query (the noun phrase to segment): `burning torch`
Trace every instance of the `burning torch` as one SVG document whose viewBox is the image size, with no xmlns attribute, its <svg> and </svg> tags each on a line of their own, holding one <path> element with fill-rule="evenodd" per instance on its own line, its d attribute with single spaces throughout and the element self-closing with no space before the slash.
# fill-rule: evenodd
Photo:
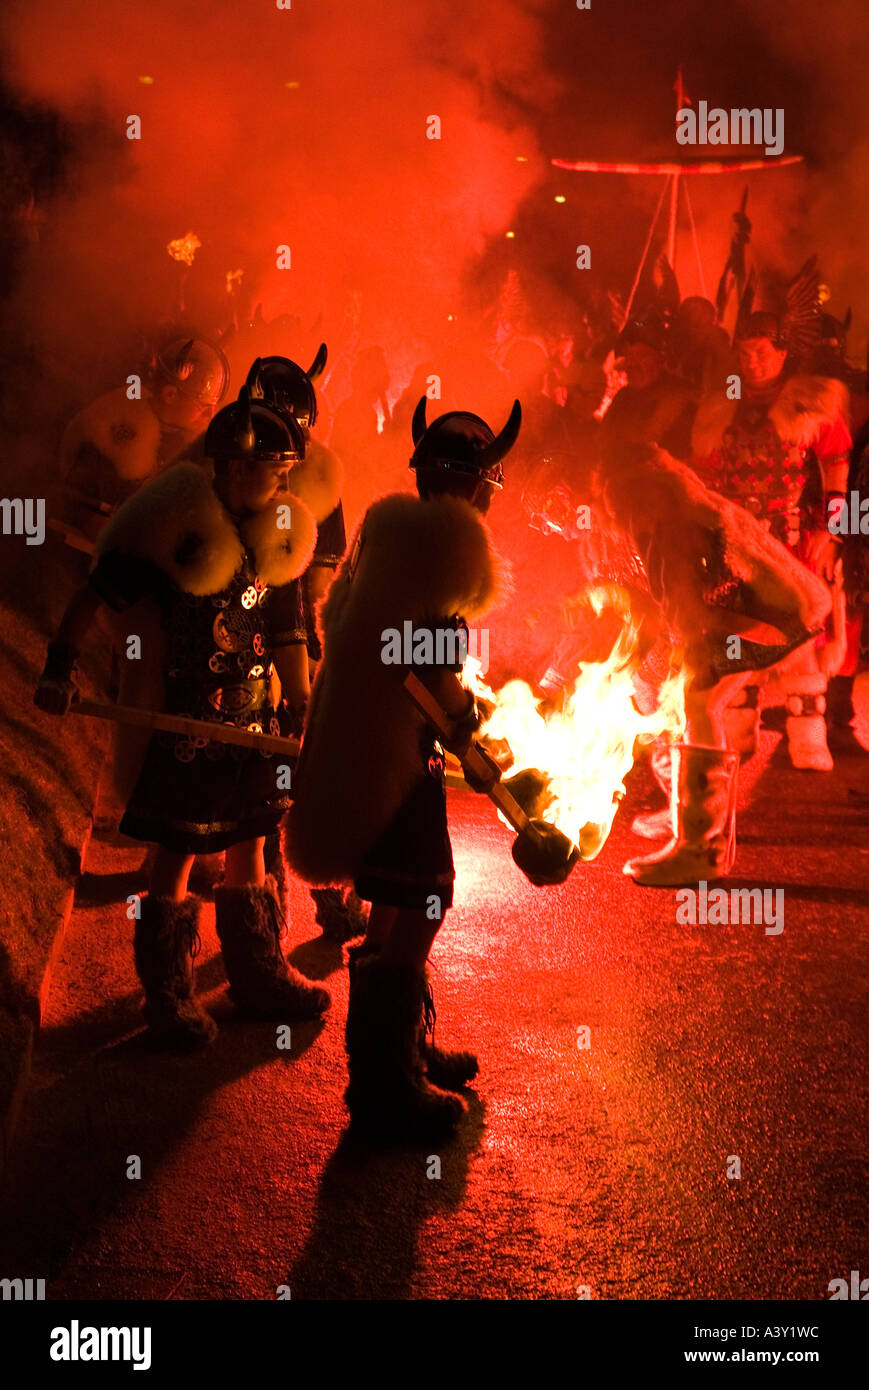
<svg viewBox="0 0 869 1390">
<path fill-rule="evenodd" d="M 501 781 L 501 769 L 487 751 L 476 742 L 472 742 L 461 763 L 473 786 L 486 794 L 517 833 L 511 853 L 514 861 L 531 883 L 537 886 L 549 886 L 564 883 L 581 857 L 579 847 L 554 825 L 528 815 L 518 801 Z M 404 687 L 412 701 L 441 738 L 450 741 L 453 730 L 453 721 L 424 684 L 411 671 L 404 680 Z"/>
</svg>

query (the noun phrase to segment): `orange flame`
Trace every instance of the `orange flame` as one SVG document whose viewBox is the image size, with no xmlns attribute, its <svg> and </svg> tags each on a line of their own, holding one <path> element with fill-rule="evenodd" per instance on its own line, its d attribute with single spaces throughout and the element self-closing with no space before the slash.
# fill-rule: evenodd
<svg viewBox="0 0 869 1390">
<path fill-rule="evenodd" d="M 192 266 L 196 252 L 202 244 L 196 233 L 190 232 L 183 237 L 172 240 L 168 243 L 166 248 L 170 257 L 189 266 Z"/>
<path fill-rule="evenodd" d="M 240 268 L 235 270 L 226 271 L 226 288 L 227 294 L 231 294 L 240 287 L 244 274 L 244 269 Z"/>
<path fill-rule="evenodd" d="M 507 741 L 513 758 L 504 773 L 510 777 L 526 769 L 536 769 L 545 776 L 550 804 L 540 814 L 579 845 L 584 860 L 595 858 L 607 840 L 624 790 L 624 780 L 633 764 L 637 744 L 647 744 L 664 734 L 677 741 L 685 733 L 685 669 L 668 678 L 659 690 L 655 710 L 642 715 L 635 702 L 634 676 L 639 665 L 638 648 L 639 626 L 626 609 L 624 626 L 608 657 L 603 662 L 580 663 L 578 674 L 560 709 L 542 713 L 532 689 L 523 681 L 513 680 L 494 693 L 481 681 L 479 661 L 467 659 L 462 680 L 477 695 L 495 704 L 495 710 L 478 732 L 483 740 Z M 603 602 L 592 592 L 587 596 L 594 606 Z"/>
</svg>

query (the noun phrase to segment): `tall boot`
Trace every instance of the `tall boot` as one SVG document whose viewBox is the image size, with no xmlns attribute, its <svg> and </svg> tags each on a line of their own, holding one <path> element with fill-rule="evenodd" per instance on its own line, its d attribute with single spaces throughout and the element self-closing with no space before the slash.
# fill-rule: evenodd
<svg viewBox="0 0 869 1390">
<path fill-rule="evenodd" d="M 623 869 L 639 883 L 650 886 L 676 886 L 723 878 L 731 869 L 735 853 L 735 805 L 739 755 L 731 750 L 683 744 L 672 748 L 672 809 L 676 833 L 667 845 L 652 855 L 627 862 Z"/>
<path fill-rule="evenodd" d="M 745 759 L 752 757 L 756 751 L 760 724 L 759 697 L 759 688 L 755 686 L 745 687 L 734 704 L 726 708 L 723 715 L 725 739 L 728 748 L 738 753 Z"/>
<path fill-rule="evenodd" d="M 478 1060 L 474 1054 L 464 1051 L 447 1051 L 436 1046 L 434 1040 L 436 1013 L 432 989 L 426 971 L 423 999 L 423 1015 L 420 1022 L 419 1041 L 419 1052 L 426 1074 L 433 1084 L 442 1090 L 459 1092 L 475 1078 L 479 1070 Z M 348 947 L 348 969 L 352 986 L 354 974 L 360 959 L 376 953 L 364 940 L 359 945 Z"/>
<path fill-rule="evenodd" d="M 787 715 L 786 724 L 788 751 L 793 768 L 803 770 L 832 771 L 834 766 L 827 742 L 827 730 L 824 716 L 825 704 L 826 676 L 819 672 L 792 676 L 788 678 L 786 704 Z"/>
<path fill-rule="evenodd" d="M 228 979 L 230 996 L 241 1012 L 255 1017 L 296 1018 L 318 1017 L 329 1008 L 331 1000 L 326 990 L 314 985 L 285 962 L 281 946 L 282 922 L 274 880 L 269 878 L 264 887 L 252 885 L 230 888 L 222 887 L 215 891 L 216 923 Z"/>
<path fill-rule="evenodd" d="M 193 999 L 193 960 L 200 948 L 198 929 L 201 901 L 191 895 L 181 902 L 148 894 L 141 901 L 141 916 L 134 925 L 134 958 L 137 972 L 145 992 L 144 1016 L 154 1039 L 171 1046 L 194 1047 L 212 1042 L 218 1032 L 215 1022 Z"/>
<path fill-rule="evenodd" d="M 658 811 L 644 812 L 637 815 L 631 823 L 632 832 L 644 838 L 659 839 L 676 834 L 676 829 L 672 813 L 670 744 L 658 744 L 653 747 L 650 757 L 650 763 L 655 780 L 667 798 L 667 805 Z"/>
<path fill-rule="evenodd" d="M 340 887 L 311 888 L 311 896 L 316 908 L 315 920 L 322 928 L 323 938 L 334 942 L 342 943 L 364 935 L 367 929 L 368 917 L 361 899 L 351 890 L 345 893 Z"/>
<path fill-rule="evenodd" d="M 350 975 L 350 995 L 346 1028 L 349 1083 L 344 1096 L 355 1128 L 382 1140 L 426 1140 L 433 1142 L 453 1133 L 466 1110 L 464 1101 L 433 1086 L 426 1080 L 419 1051 L 419 1032 L 424 1002 L 425 972 L 413 966 L 384 963 L 378 955 L 358 954 Z"/>
</svg>

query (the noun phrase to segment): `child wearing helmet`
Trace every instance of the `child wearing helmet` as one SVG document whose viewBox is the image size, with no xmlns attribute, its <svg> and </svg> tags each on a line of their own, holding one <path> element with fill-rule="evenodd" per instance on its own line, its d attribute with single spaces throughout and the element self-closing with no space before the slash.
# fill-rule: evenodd
<svg viewBox="0 0 869 1390">
<path fill-rule="evenodd" d="M 314 548 L 315 525 L 309 509 L 287 489 L 288 469 L 305 456 L 302 430 L 251 398 L 244 387 L 238 401 L 219 412 L 209 427 L 204 446 L 211 468 L 181 462 L 152 481 L 120 508 L 100 536 L 89 580 L 73 597 L 50 649 L 34 702 L 47 713 L 65 713 L 76 690 L 72 679 L 79 649 L 102 604 L 120 613 L 145 603 L 159 616 L 145 656 L 159 675 L 165 711 L 257 732 L 289 733 L 289 708 L 303 704 L 308 690 L 305 628 L 299 581 Z M 283 962 L 275 885 L 266 878 L 263 860 L 263 838 L 275 830 L 290 801 L 280 773 L 281 755 L 154 731 L 120 827 L 127 835 L 157 845 L 149 890 L 135 924 L 134 955 L 145 994 L 145 1017 L 155 1038 L 175 1046 L 210 1042 L 217 1029 L 193 998 L 192 973 L 201 903 L 186 890 L 195 855 L 226 850 L 225 882 L 215 893 L 217 926 L 233 1000 L 243 1013 L 284 1018 L 318 1015 L 329 1006 L 328 993 L 312 986 Z"/>
</svg>

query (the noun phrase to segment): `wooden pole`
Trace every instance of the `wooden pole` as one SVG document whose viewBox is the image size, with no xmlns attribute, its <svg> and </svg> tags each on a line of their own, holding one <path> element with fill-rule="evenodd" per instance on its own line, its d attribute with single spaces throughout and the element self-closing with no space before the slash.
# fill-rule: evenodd
<svg viewBox="0 0 869 1390">
<path fill-rule="evenodd" d="M 70 707 L 70 713 L 107 720 L 113 722 L 183 735 L 193 738 L 254 748 L 264 752 L 284 753 L 289 757 L 297 757 L 301 742 L 294 738 L 257 733 L 231 725 L 177 715 L 79 698 L 73 701 Z"/>
</svg>

